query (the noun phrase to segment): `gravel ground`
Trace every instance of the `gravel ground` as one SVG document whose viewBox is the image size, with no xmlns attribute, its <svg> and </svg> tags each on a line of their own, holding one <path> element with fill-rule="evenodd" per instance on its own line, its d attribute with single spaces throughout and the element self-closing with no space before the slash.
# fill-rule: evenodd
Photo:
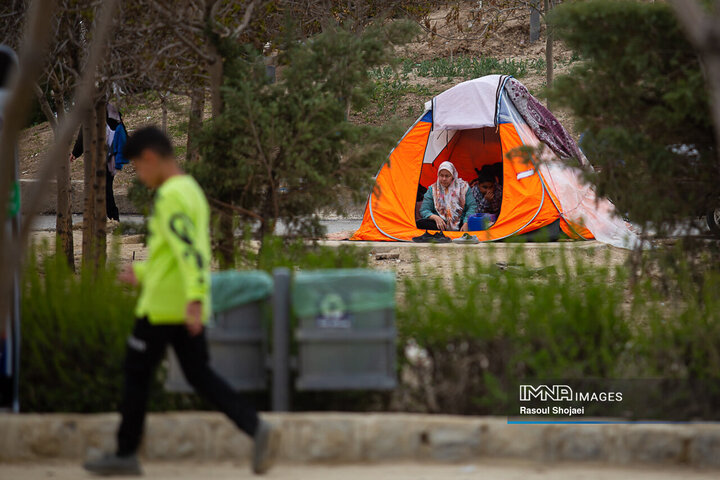
<svg viewBox="0 0 720 480">
<path fill-rule="evenodd" d="M 684 479 L 693 480 L 718 479 L 718 471 L 702 471 L 689 469 L 649 467 L 614 467 L 592 464 L 562 464 L 546 465 L 531 463 L 489 461 L 476 464 L 452 465 L 424 464 L 420 463 L 338 466 L 282 465 L 272 471 L 264 478 L 280 480 L 366 480 L 443 480 L 462 479 L 523 480 L 601 480 L 628 479 L 647 480 Z M 194 479 L 233 480 L 254 478 L 246 465 L 227 463 L 200 464 L 184 463 L 151 463 L 145 465 L 145 478 L 156 480 L 186 480 Z M 76 464 L 60 463 L 40 463 L 36 464 L 0 464 L 0 480 L 73 480 L 92 478 Z"/>
</svg>

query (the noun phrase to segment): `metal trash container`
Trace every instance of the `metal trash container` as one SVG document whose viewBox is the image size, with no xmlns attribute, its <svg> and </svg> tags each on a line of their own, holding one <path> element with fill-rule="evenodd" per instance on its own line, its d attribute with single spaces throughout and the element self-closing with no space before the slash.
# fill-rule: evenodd
<svg viewBox="0 0 720 480">
<path fill-rule="evenodd" d="M 298 390 L 341 390 L 364 389 L 383 390 L 392 389 L 396 386 L 395 347 L 396 332 L 395 325 L 395 273 L 356 269 L 340 269 L 336 270 L 296 272 L 292 287 L 292 307 L 297 320 L 296 338 L 298 345 L 298 375 L 296 386 Z"/>
<path fill-rule="evenodd" d="M 267 377 L 266 360 L 267 354 L 266 329 L 269 316 L 269 302 L 273 287 L 272 277 L 265 272 L 257 271 L 240 272 L 236 271 L 215 272 L 212 276 L 212 316 L 206 330 L 211 367 L 237 391 L 259 391 L 267 388 Z M 165 385 L 166 390 L 173 392 L 191 392 L 192 388 L 185 379 L 174 351 L 170 347 L 168 355 L 168 370 Z"/>
</svg>

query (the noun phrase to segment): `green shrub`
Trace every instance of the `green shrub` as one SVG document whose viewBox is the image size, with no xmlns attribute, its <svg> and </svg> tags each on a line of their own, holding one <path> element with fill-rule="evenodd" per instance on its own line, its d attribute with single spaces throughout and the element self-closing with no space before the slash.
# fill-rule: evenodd
<svg viewBox="0 0 720 480">
<path fill-rule="evenodd" d="M 20 395 L 22 411 L 37 412 L 97 412 L 116 411 L 121 400 L 126 339 L 132 330 L 136 297 L 136 291 L 118 283 L 116 277 L 118 269 L 112 260 L 108 261 L 107 267 L 96 272 L 91 268 L 83 267 L 77 275 L 69 268 L 62 255 L 51 254 L 46 246 L 31 249 L 23 276 L 22 303 L 21 388 Z M 165 372 L 160 368 L 151 387 L 149 410 L 196 409 L 205 406 L 196 396 L 165 393 L 162 388 Z"/>
<path fill-rule="evenodd" d="M 704 272 L 693 265 L 677 263 L 669 274 L 644 277 L 643 281 L 632 286 L 627 267 L 607 268 L 587 265 L 583 252 L 560 250 L 555 259 L 541 258 L 540 267 L 528 268 L 522 255 L 517 255 L 508 265 L 477 261 L 459 267 L 448 279 L 442 271 L 431 272 L 419 271 L 404 281 L 404 298 L 398 312 L 403 383 L 404 408 L 448 413 L 508 415 L 520 380 L 611 380 L 640 390 L 647 398 L 635 396 L 618 414 L 651 418 L 684 418 L 717 419 L 720 398 L 720 274 L 707 267 Z M 609 415 L 607 408 L 599 415 Z"/>
<path fill-rule="evenodd" d="M 403 74 L 414 73 L 421 77 L 444 78 L 457 78 L 470 79 L 492 74 L 498 74 L 511 75 L 517 78 L 525 76 L 531 71 L 543 71 L 546 62 L 542 59 L 527 60 L 499 59 L 488 57 L 470 57 L 460 56 L 453 58 L 439 58 L 417 62 L 407 59 L 403 60 L 401 70 Z"/>
<path fill-rule="evenodd" d="M 48 254 L 45 248 L 31 251 L 23 277 L 22 312 L 21 402 L 25 411 L 53 411 L 86 412 L 115 410 L 121 397 L 122 370 L 126 339 L 132 327 L 134 317 L 135 293 L 117 284 L 115 279 L 117 271 L 112 263 L 96 274 L 92 269 L 83 267 L 79 274 L 74 274 L 60 255 Z"/>
<path fill-rule="evenodd" d="M 404 281 L 405 301 L 398 315 L 401 345 L 416 345 L 427 354 L 431 367 L 417 374 L 431 376 L 426 383 L 433 385 L 435 404 L 427 407 L 446 413 L 462 413 L 505 414 L 508 410 L 508 393 L 514 382 L 524 378 L 581 378 L 592 376 L 607 378 L 617 374 L 618 357 L 622 354 L 631 335 L 627 313 L 621 308 L 623 301 L 623 272 L 604 269 L 590 269 L 579 260 L 572 268 L 567 262 L 533 269 L 521 264 L 499 267 L 476 260 L 464 265 L 446 281 L 440 273 L 420 272 Z"/>
<path fill-rule="evenodd" d="M 702 274 L 702 279 L 692 278 L 698 273 L 690 269 L 687 264 L 679 263 L 669 288 L 658 288 L 651 279 L 646 278 L 638 290 L 643 294 L 635 296 L 634 317 L 644 320 L 636 339 L 636 361 L 642 366 L 645 376 L 664 379 L 667 385 L 664 391 L 673 395 L 674 408 L 686 410 L 691 416 L 704 419 L 717 419 L 717 414 L 709 405 L 720 405 L 720 296 L 720 273 L 712 271 Z M 667 275 L 661 279 L 667 283 Z M 679 383 L 682 387 L 676 388 Z"/>
<path fill-rule="evenodd" d="M 316 269 L 341 268 L 367 268 L 370 250 L 352 245 L 342 245 L 336 248 L 324 246 L 314 243 L 309 243 L 301 239 L 288 239 L 277 236 L 266 236 L 260 250 L 256 253 L 247 253 L 243 262 L 247 268 L 254 268 L 271 272 L 274 268 L 283 267 L 294 269 L 305 269 L 309 270 Z"/>
</svg>

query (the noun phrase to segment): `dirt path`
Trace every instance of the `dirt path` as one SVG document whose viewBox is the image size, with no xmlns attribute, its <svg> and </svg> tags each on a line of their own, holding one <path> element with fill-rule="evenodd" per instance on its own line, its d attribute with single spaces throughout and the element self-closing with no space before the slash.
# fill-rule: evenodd
<svg viewBox="0 0 720 480">
<path fill-rule="evenodd" d="M 650 480 L 683 479 L 694 480 L 717 479 L 718 471 L 702 471 L 690 469 L 649 467 L 613 467 L 589 464 L 562 464 L 549 466 L 536 463 L 502 462 L 486 462 L 474 464 L 454 465 L 424 464 L 420 463 L 338 466 L 281 465 L 264 478 L 280 480 L 329 480 L 333 479 L 352 480 L 451 480 L 455 479 L 530 480 L 610 480 L 619 479 Z M 195 479 L 232 480 L 256 478 L 249 471 L 246 465 L 227 463 L 200 464 L 199 463 L 153 463 L 145 465 L 145 477 L 157 480 L 186 480 Z M 92 478 L 77 465 L 65 463 L 57 464 L 0 464 L 0 480 L 72 480 Z"/>
</svg>

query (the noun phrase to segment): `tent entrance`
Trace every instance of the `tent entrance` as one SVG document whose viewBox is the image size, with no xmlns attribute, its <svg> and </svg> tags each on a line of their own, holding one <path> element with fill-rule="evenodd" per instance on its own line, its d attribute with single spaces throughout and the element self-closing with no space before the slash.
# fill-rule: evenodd
<svg viewBox="0 0 720 480">
<path fill-rule="evenodd" d="M 437 181 L 437 168 L 445 161 L 450 161 L 458 171 L 459 177 L 471 184 L 478 177 L 478 173 L 484 166 L 494 166 L 493 173 L 503 183 L 503 153 L 499 133 L 494 127 L 479 128 L 455 131 L 444 137 L 449 139 L 439 153 L 432 162 L 423 163 L 416 199 L 415 212 L 415 220 L 420 218 L 420 207 L 423 197 L 428 187 Z M 437 135 L 436 140 L 443 137 L 443 135 Z"/>
<path fill-rule="evenodd" d="M 426 159 L 421 170 L 419 185 L 426 188 L 437 181 L 437 169 L 442 162 L 451 161 L 457 170 L 460 177 L 469 183 L 476 179 L 479 171 L 483 166 L 500 163 L 498 177 L 502 179 L 502 170 L 503 154 L 499 134 L 495 127 L 480 128 L 454 131 L 454 135 L 446 135 L 450 138 L 434 159 Z"/>
</svg>

